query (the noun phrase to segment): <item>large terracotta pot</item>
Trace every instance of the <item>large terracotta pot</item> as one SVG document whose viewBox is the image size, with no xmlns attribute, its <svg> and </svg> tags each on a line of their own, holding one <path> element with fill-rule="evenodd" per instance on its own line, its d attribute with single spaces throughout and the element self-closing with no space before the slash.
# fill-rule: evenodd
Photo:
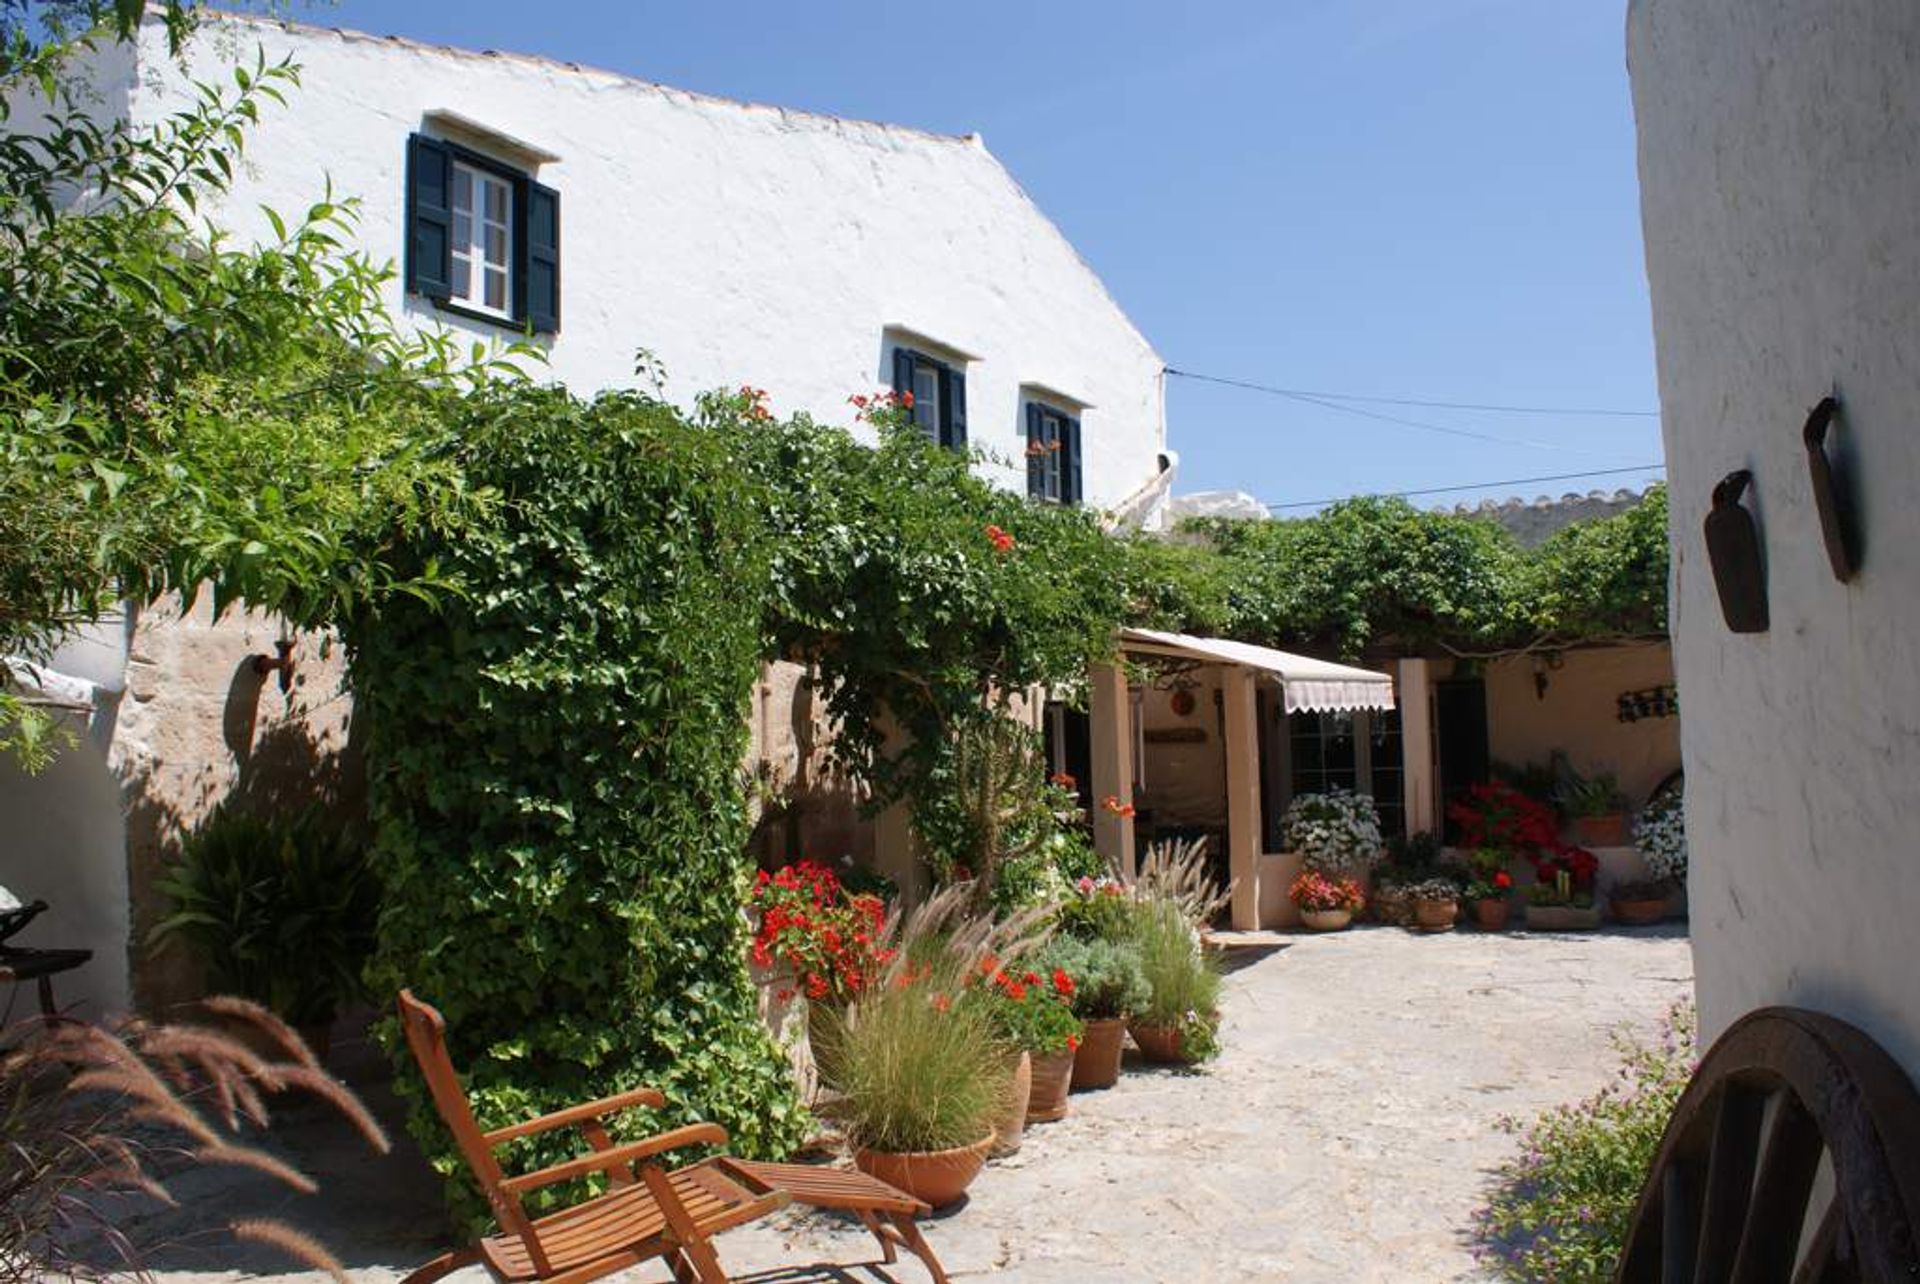
<svg viewBox="0 0 1920 1284">
<path fill-rule="evenodd" d="M 1625 813 L 1614 812 L 1600 815 L 1575 817 L 1572 822 L 1572 829 L 1577 845 L 1588 848 L 1601 847 L 1618 847 L 1628 844 Z"/>
<path fill-rule="evenodd" d="M 1504 897 L 1486 897 L 1475 902 L 1474 911 L 1477 924 L 1481 930 L 1493 932 L 1504 930 L 1507 926 L 1511 907 L 1509 901 Z"/>
<path fill-rule="evenodd" d="M 1075 1091 L 1112 1087 L 1119 1077 L 1125 1032 L 1125 1020 L 1115 1019 L 1086 1020 L 1081 1043 L 1074 1056 L 1071 1087 Z"/>
<path fill-rule="evenodd" d="M 958 1201 L 983 1167 L 995 1137 L 990 1133 L 969 1146 L 930 1152 L 896 1152 L 856 1149 L 853 1158 L 857 1168 L 935 1208 L 939 1208 Z"/>
<path fill-rule="evenodd" d="M 1031 1080 L 1027 1122 L 1050 1122 L 1064 1117 L 1069 1112 L 1068 1095 L 1075 1062 L 1075 1052 L 1064 1051 L 1056 1054 L 1031 1058 Z"/>
<path fill-rule="evenodd" d="M 1663 921 L 1667 912 L 1667 901 L 1665 897 L 1646 899 L 1612 899 L 1611 907 L 1614 918 L 1624 925 L 1649 925 Z"/>
<path fill-rule="evenodd" d="M 1310 930 L 1318 932 L 1336 931 L 1345 929 L 1351 924 L 1352 912 L 1346 909 L 1326 910 L 1311 910 L 1301 909 L 1300 914 L 1301 923 Z"/>
<path fill-rule="evenodd" d="M 1458 905 L 1456 900 L 1430 900 L 1422 898 L 1414 901 L 1414 926 L 1425 932 L 1444 932 L 1452 929 L 1458 916 Z"/>
<path fill-rule="evenodd" d="M 1029 1053 L 1023 1050 L 1012 1068 L 1008 1086 L 1002 1109 L 994 1121 L 995 1140 L 992 1149 L 994 1155 L 1012 1154 L 1020 1149 L 1030 1104 L 1032 1081 L 1032 1061 Z"/>
</svg>

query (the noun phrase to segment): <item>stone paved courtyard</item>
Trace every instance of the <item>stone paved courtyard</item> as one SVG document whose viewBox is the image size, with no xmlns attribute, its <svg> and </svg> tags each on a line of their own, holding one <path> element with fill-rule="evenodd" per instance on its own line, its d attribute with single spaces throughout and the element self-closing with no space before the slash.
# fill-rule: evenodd
<svg viewBox="0 0 1920 1284">
<path fill-rule="evenodd" d="M 1098 1281 L 1433 1281 L 1477 1278 L 1461 1234 L 1490 1169 L 1512 1145 L 1493 1122 L 1592 1092 L 1612 1073 L 1609 1031 L 1623 1023 L 1649 1031 L 1671 1003 L 1691 992 L 1691 962 L 1685 935 L 1673 927 L 1580 935 L 1420 936 L 1374 927 L 1331 936 L 1279 937 L 1232 951 L 1223 1058 L 1197 1075 L 1133 1065 L 1114 1090 L 1075 1096 L 1069 1119 L 1033 1129 L 1020 1153 L 987 1169 L 967 1204 L 927 1225 L 927 1235 L 956 1279 L 992 1278 L 1028 1284 Z M 201 1209 L 276 1211 L 319 1235 L 362 1281 L 393 1281 L 438 1250 L 437 1196 L 410 1147 L 377 1164 L 329 1146 L 307 1163 L 323 1182 L 320 1197 L 255 1199 L 256 1191 L 213 1182 L 179 1190 Z M 721 1257 L 738 1278 L 766 1284 L 927 1279 L 911 1258 L 882 1272 L 872 1240 L 854 1225 L 792 1211 L 721 1239 Z M 204 1284 L 259 1275 L 202 1269 L 219 1250 L 209 1245 L 172 1252 L 158 1278 L 169 1284 Z M 668 1279 L 655 1268 L 619 1277 L 636 1282 Z M 450 1278 L 462 1284 L 486 1278 L 473 1270 Z M 257 1272 L 276 1269 L 265 1257 L 247 1261 Z"/>
</svg>

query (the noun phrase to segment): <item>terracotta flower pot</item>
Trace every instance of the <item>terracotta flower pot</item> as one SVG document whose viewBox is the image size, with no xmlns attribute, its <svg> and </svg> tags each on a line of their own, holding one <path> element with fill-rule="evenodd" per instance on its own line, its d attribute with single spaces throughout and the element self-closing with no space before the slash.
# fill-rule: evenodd
<svg viewBox="0 0 1920 1284">
<path fill-rule="evenodd" d="M 1596 929 L 1601 922 L 1598 907 L 1578 907 L 1570 905 L 1535 905 L 1526 907 L 1526 927 L 1536 931 L 1584 931 Z"/>
<path fill-rule="evenodd" d="M 1624 813 L 1614 812 L 1600 815 L 1575 817 L 1572 822 L 1572 829 L 1577 845 L 1588 848 L 1601 847 L 1619 847 L 1627 844 L 1626 820 Z"/>
<path fill-rule="evenodd" d="M 1420 930 L 1426 932 L 1444 932 L 1452 929 L 1458 916 L 1458 903 L 1454 900 L 1430 900 L 1422 898 L 1414 901 L 1414 925 Z"/>
<path fill-rule="evenodd" d="M 1125 1032 L 1125 1020 L 1114 1018 L 1086 1020 L 1079 1047 L 1074 1056 L 1071 1085 L 1073 1091 L 1113 1087 L 1119 1077 Z"/>
<path fill-rule="evenodd" d="M 995 1140 L 991 1151 L 995 1155 L 1012 1154 L 1020 1149 L 1030 1104 L 1032 1081 L 1032 1062 L 1030 1054 L 1023 1050 L 1014 1064 L 1002 1109 L 994 1120 Z"/>
<path fill-rule="evenodd" d="M 1324 910 L 1314 910 L 1300 909 L 1300 917 L 1302 924 L 1310 930 L 1318 932 L 1336 931 L 1345 929 L 1351 924 L 1352 912 L 1346 909 Z"/>
<path fill-rule="evenodd" d="M 983 1167 L 995 1137 L 990 1133 L 971 1145 L 940 1151 L 902 1152 L 856 1149 L 853 1157 L 856 1168 L 938 1209 L 958 1201 Z"/>
<path fill-rule="evenodd" d="M 1615 898 L 1610 902 L 1614 918 L 1624 925 L 1648 925 L 1657 923 L 1665 918 L 1667 910 L 1667 900 L 1663 898 L 1641 899 L 1626 899 Z"/>
<path fill-rule="evenodd" d="M 1031 1058 L 1031 1087 L 1026 1119 L 1028 1123 L 1053 1121 L 1064 1117 L 1069 1111 L 1068 1096 L 1075 1060 L 1075 1052 L 1064 1051 L 1059 1053 Z"/>
<path fill-rule="evenodd" d="M 1129 1024 L 1128 1031 L 1148 1061 L 1158 1064 L 1188 1064 L 1192 1059 L 1184 1054 L 1182 1032 L 1179 1026 L 1164 1027 Z"/>
<path fill-rule="evenodd" d="M 1398 926 L 1408 926 L 1412 917 L 1412 901 L 1396 887 L 1375 890 L 1372 899 L 1372 908 L 1375 919 L 1380 922 Z"/>
<path fill-rule="evenodd" d="M 1475 902 L 1474 911 L 1477 924 L 1481 930 L 1493 932 L 1504 930 L 1508 922 L 1511 906 L 1505 897 L 1488 897 Z"/>
</svg>

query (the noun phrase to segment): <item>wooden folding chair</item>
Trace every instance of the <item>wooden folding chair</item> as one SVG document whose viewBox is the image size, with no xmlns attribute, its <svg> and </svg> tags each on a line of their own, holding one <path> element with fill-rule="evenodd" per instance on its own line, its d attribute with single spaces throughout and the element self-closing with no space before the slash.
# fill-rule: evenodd
<svg viewBox="0 0 1920 1284">
<path fill-rule="evenodd" d="M 616 1145 L 605 1128 L 605 1115 L 636 1106 L 664 1107 L 663 1095 L 648 1089 L 634 1090 L 487 1132 L 480 1131 L 445 1048 L 445 1021 L 435 1009 L 403 989 L 397 1000 L 406 1036 L 436 1106 L 499 1222 L 501 1233 L 442 1255 L 408 1275 L 402 1284 L 426 1284 L 462 1267 L 480 1262 L 501 1283 L 581 1284 L 655 1258 L 663 1259 L 680 1284 L 725 1284 L 727 1279 L 710 1241 L 720 1232 L 767 1215 L 793 1201 L 855 1213 L 880 1243 L 885 1261 L 894 1262 L 896 1244 L 924 1261 L 937 1284 L 946 1284 L 946 1275 L 912 1219 L 930 1211 L 923 1203 L 865 1174 L 716 1157 L 670 1172 L 650 1160 L 663 1153 L 695 1145 L 725 1146 L 728 1135 L 714 1123 L 695 1123 L 640 1141 Z M 506 1142 L 563 1127 L 578 1127 L 590 1148 L 588 1154 L 517 1177 L 506 1177 L 493 1153 Z M 527 1217 L 521 1198 L 525 1192 L 598 1172 L 606 1172 L 612 1187 L 607 1193 L 537 1219 Z"/>
</svg>

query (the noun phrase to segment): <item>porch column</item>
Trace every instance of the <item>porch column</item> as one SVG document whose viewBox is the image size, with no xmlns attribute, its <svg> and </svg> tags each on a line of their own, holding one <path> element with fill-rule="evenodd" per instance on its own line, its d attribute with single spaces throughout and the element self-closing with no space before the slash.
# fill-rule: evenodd
<svg viewBox="0 0 1920 1284">
<path fill-rule="evenodd" d="M 1244 931 L 1258 929 L 1259 888 L 1257 879 L 1262 841 L 1260 816 L 1258 732 L 1254 670 L 1240 665 L 1222 667 L 1222 689 L 1227 775 L 1227 808 L 1229 873 L 1234 882 L 1231 894 L 1231 921 L 1234 929 Z"/>
<path fill-rule="evenodd" d="M 1408 834 L 1438 830 L 1431 689 L 1430 662 L 1425 659 L 1402 659 L 1398 664 L 1396 686 L 1401 716 L 1401 739 L 1403 759 L 1403 802 Z"/>
<path fill-rule="evenodd" d="M 889 805 L 874 820 L 874 863 L 876 870 L 894 881 L 905 905 L 917 905 L 928 892 L 909 804 L 904 798 Z M 910 740 L 889 713 L 883 713 L 875 722 L 883 737 L 882 753 L 890 758 L 903 752 Z"/>
<path fill-rule="evenodd" d="M 1131 706 L 1124 669 L 1117 665 L 1095 665 L 1089 670 L 1090 724 L 1094 840 L 1097 853 L 1131 879 L 1136 869 L 1134 823 L 1132 817 L 1113 814 L 1101 805 L 1104 799 L 1113 798 L 1122 804 L 1131 804 L 1134 795 Z"/>
</svg>

